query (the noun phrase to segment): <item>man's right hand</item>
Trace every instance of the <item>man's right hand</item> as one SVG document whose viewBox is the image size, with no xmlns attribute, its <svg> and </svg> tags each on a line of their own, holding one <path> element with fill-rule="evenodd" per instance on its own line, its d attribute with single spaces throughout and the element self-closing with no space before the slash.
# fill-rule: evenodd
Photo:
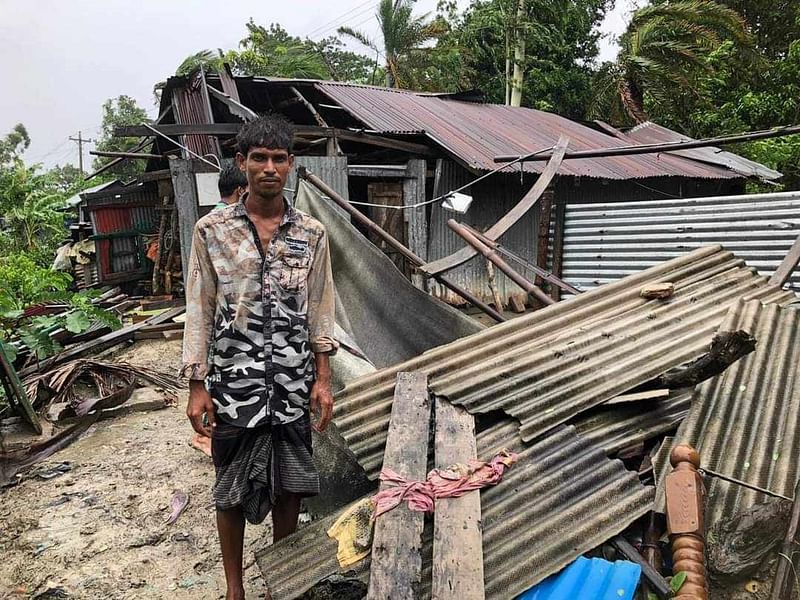
<svg viewBox="0 0 800 600">
<path fill-rule="evenodd" d="M 214 405 L 209 392 L 202 381 L 195 380 L 191 380 L 189 384 L 190 386 L 189 397 L 186 411 L 193 428 L 198 434 L 211 437 L 212 433 L 212 429 L 216 426 Z M 208 425 L 203 424 L 203 416 L 205 413 L 208 417 Z"/>
</svg>

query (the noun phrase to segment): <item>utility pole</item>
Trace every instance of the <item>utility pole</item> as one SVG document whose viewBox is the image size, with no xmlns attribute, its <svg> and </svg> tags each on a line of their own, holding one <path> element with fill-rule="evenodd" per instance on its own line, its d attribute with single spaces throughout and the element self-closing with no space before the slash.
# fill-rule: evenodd
<svg viewBox="0 0 800 600">
<path fill-rule="evenodd" d="M 69 140 L 74 141 L 78 144 L 79 156 L 79 169 L 81 173 L 85 173 L 83 166 L 83 155 L 84 157 L 83 148 L 83 143 L 92 143 L 96 141 L 92 139 L 86 139 L 82 138 L 82 133 L 83 132 L 79 131 L 77 137 L 69 137 Z"/>
</svg>

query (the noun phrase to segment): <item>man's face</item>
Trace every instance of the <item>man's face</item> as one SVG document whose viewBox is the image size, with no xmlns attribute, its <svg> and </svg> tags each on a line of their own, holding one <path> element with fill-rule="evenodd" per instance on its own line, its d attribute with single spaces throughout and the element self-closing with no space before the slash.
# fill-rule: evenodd
<svg viewBox="0 0 800 600">
<path fill-rule="evenodd" d="M 236 158 L 239 166 L 246 175 L 249 186 L 249 191 L 252 195 L 269 198 L 281 195 L 291 169 L 294 163 L 294 156 L 289 154 L 286 149 L 272 149 L 261 147 L 250 148 L 246 157 L 239 153 Z"/>
</svg>

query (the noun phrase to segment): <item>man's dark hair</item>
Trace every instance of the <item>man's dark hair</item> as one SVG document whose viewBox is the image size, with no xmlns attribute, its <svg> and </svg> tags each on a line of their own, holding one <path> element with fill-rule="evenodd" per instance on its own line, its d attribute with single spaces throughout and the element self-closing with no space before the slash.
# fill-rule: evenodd
<svg viewBox="0 0 800 600">
<path fill-rule="evenodd" d="M 223 163 L 223 167 L 219 176 L 218 186 L 219 192 L 222 197 L 227 197 L 234 193 L 238 187 L 246 188 L 248 183 L 245 175 L 233 161 L 226 161 L 227 164 Z"/>
<path fill-rule="evenodd" d="M 246 157 L 251 148 L 260 147 L 271 149 L 286 149 L 291 155 L 293 142 L 293 127 L 290 122 L 281 115 L 273 113 L 261 117 L 242 126 L 236 138 L 237 151 Z"/>
</svg>

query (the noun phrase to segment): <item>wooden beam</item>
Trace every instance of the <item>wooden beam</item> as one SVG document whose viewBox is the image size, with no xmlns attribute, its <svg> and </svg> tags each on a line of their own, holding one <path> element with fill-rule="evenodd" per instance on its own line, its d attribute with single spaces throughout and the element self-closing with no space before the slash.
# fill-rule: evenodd
<svg viewBox="0 0 800 600">
<path fill-rule="evenodd" d="M 317 126 L 294 126 L 295 137 L 335 137 L 341 140 L 366 144 L 425 156 L 432 155 L 433 151 L 426 145 L 365 133 L 336 128 Z M 159 132 L 170 137 L 185 135 L 208 135 L 222 137 L 234 137 L 238 132 L 242 124 L 234 123 L 218 123 L 216 124 L 195 124 L 161 125 L 156 128 Z M 152 136 L 152 130 L 142 126 L 123 126 L 114 128 L 114 137 L 121 137 Z"/>
<path fill-rule="evenodd" d="M 170 162 L 170 167 L 174 192 L 174 201 L 178 214 L 182 270 L 184 286 L 187 281 L 187 275 L 194 227 L 199 217 L 199 207 L 197 193 L 191 161 L 184 159 L 175 159 Z"/>
<path fill-rule="evenodd" d="M 411 511 L 404 502 L 397 507 L 377 518 L 374 531 L 368 600 L 417 600 L 421 598 L 422 576 L 422 559 L 421 554 L 424 513 Z M 427 376 L 421 372 L 398 372 L 384 458 L 384 468 L 389 468 L 410 480 L 424 480 L 426 476 L 431 407 L 427 386 Z M 381 484 L 381 490 L 386 489 L 387 484 Z"/>
<path fill-rule="evenodd" d="M 529 191 L 525 195 L 512 209 L 484 233 L 485 237 L 496 241 L 526 214 L 531 210 L 555 177 L 559 169 L 569 141 L 567 137 L 561 136 L 553 151 L 552 158 Z M 457 252 L 422 266 L 421 269 L 430 276 L 440 274 L 452 269 L 466 262 L 478 254 L 477 250 L 470 246 L 466 246 Z"/>
<path fill-rule="evenodd" d="M 296 87 L 290 85 L 290 89 L 295 96 L 306 108 L 312 115 L 320 127 L 328 127 L 328 124 L 326 122 L 316 109 L 299 91 Z"/>
<path fill-rule="evenodd" d="M 781 287 L 789 280 L 800 262 L 800 235 L 795 241 L 786 256 L 770 279 L 768 283 Z"/>
<path fill-rule="evenodd" d="M 161 155 L 147 153 L 129 152 L 103 151 L 91 150 L 90 149 L 89 154 L 94 156 L 118 158 L 141 159 L 160 159 L 165 158 Z"/>
<path fill-rule="evenodd" d="M 484 580 L 480 493 L 476 489 L 461 497 L 437 500 L 434 516 L 433 564 L 432 569 L 432 598 L 439 600 L 484 600 Z M 474 428 L 474 418 L 463 409 L 436 398 L 435 463 L 437 468 L 446 469 L 455 463 L 464 463 L 477 458 L 477 452 Z"/>
</svg>

